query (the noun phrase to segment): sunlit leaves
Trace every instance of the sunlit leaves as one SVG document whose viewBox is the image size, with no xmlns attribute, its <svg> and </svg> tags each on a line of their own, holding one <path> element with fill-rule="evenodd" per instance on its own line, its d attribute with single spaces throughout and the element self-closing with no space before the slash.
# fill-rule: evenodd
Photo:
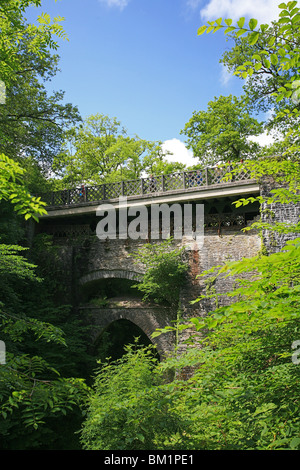
<svg viewBox="0 0 300 470">
<path fill-rule="evenodd" d="M 290 154 L 299 148 L 298 141 L 298 125 L 296 120 L 299 116 L 299 106 L 298 91 L 293 91 L 288 87 L 299 78 L 300 52 L 299 44 L 300 40 L 299 32 L 300 16 L 300 10 L 297 6 L 297 2 L 289 2 L 279 4 L 279 19 L 270 24 L 263 24 L 259 25 L 256 19 L 250 19 L 247 26 L 245 18 L 241 18 L 234 26 L 231 20 L 218 21 L 218 28 L 222 26 L 225 34 L 231 33 L 235 40 L 236 45 L 233 51 L 225 54 L 225 61 L 235 75 L 244 80 L 248 80 L 245 87 L 249 99 L 258 104 L 262 110 L 266 111 L 266 106 L 275 111 L 275 116 L 270 121 L 270 125 L 277 128 L 281 127 L 281 132 L 286 133 L 286 149 L 282 151 L 284 155 Z M 214 28 L 217 23 L 210 21 L 210 27 Z M 246 57 L 252 58 L 250 64 Z M 246 60 L 242 63 L 243 53 Z M 201 27 L 201 32 L 205 31 L 205 27 Z M 254 53 L 251 57 L 251 49 Z"/>
<path fill-rule="evenodd" d="M 238 161 L 243 157 L 254 155 L 259 146 L 247 140 L 249 135 L 258 135 L 262 130 L 261 124 L 255 119 L 251 117 L 250 110 L 244 97 L 238 98 L 229 94 L 229 96 L 221 96 L 213 101 L 208 102 L 207 110 L 203 111 L 194 112 L 190 120 L 186 123 L 185 128 L 180 132 L 187 137 L 187 146 L 192 149 L 195 155 L 205 164 L 210 164 L 222 161 Z"/>
<path fill-rule="evenodd" d="M 25 11 L 28 6 L 41 6 L 41 0 L 2 0 L 0 7 L 0 28 L 1 32 L 0 45 L 1 60 L 0 67 L 0 73 L 1 79 L 7 83 L 13 78 L 15 73 L 19 71 L 22 66 L 22 61 L 17 53 L 21 39 L 26 36 L 28 40 L 28 48 L 30 52 L 42 57 L 47 49 L 57 49 L 58 45 L 54 38 L 68 39 L 61 23 L 64 19 L 58 16 L 52 20 L 49 14 L 43 13 L 37 18 L 38 26 L 33 23 L 27 24 L 24 15 Z"/>
<path fill-rule="evenodd" d="M 263 60 L 255 58 L 255 63 L 251 66 L 240 66 L 235 73 L 245 80 L 248 75 L 253 75 L 254 69 L 257 73 L 263 65 L 267 70 L 272 66 L 287 70 L 299 64 L 299 52 L 297 48 L 294 50 L 289 47 L 289 40 L 297 31 L 300 17 L 299 12 L 299 8 L 295 8 L 298 2 L 289 2 L 286 4 L 282 3 L 279 6 L 282 10 L 279 16 L 278 24 L 280 29 L 276 36 L 283 42 L 276 45 L 276 38 L 273 33 L 268 36 L 268 46 L 274 50 L 268 51 L 266 50 L 260 51 L 266 55 Z M 214 32 L 222 27 L 226 35 L 234 31 L 236 38 L 239 38 L 247 34 L 247 40 L 250 46 L 254 46 L 259 40 L 261 36 L 266 34 L 270 30 L 270 26 L 266 24 L 261 25 L 256 30 L 258 23 L 256 19 L 251 18 L 247 27 L 245 25 L 245 18 L 243 17 L 237 21 L 237 26 L 232 26 L 232 19 L 225 19 L 223 25 L 221 17 L 218 20 L 209 22 L 209 29 L 204 25 L 198 30 L 198 34 Z M 282 100 L 285 96 L 280 97 Z"/>
<path fill-rule="evenodd" d="M 47 213 L 45 209 L 45 204 L 40 197 L 36 197 L 31 195 L 22 183 L 22 179 L 25 172 L 15 161 L 2 154 L 0 156 L 0 200 L 3 199 L 11 202 L 14 206 L 14 210 L 19 214 L 24 216 L 26 221 L 31 218 L 38 222 L 40 216 Z"/>
<path fill-rule="evenodd" d="M 177 309 L 178 305 L 180 289 L 185 275 L 188 269 L 187 263 L 182 260 L 182 249 L 173 247 L 172 243 L 172 239 L 168 239 L 159 244 L 148 243 L 144 245 L 136 252 L 131 255 L 137 263 L 142 263 L 145 267 L 145 273 L 141 281 L 136 287 L 144 294 L 144 300 L 151 299 L 157 302 L 162 302 L 167 301 L 169 305 Z"/>
<path fill-rule="evenodd" d="M 250 19 L 249 24 L 249 28 L 252 30 L 254 30 L 256 27 L 258 23 L 259 22 L 255 19 Z"/>
</svg>

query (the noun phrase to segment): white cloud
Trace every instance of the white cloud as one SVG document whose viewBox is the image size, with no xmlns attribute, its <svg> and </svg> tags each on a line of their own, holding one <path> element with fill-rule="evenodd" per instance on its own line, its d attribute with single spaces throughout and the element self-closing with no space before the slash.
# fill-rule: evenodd
<svg viewBox="0 0 300 470">
<path fill-rule="evenodd" d="M 101 3 L 104 4 L 109 7 L 116 7 L 122 10 L 127 6 L 130 0 L 97 0 Z"/>
<path fill-rule="evenodd" d="M 279 12 L 277 0 L 211 0 L 199 11 L 203 20 L 214 20 L 220 17 L 224 18 L 231 18 L 235 21 L 242 17 L 255 18 L 261 23 L 269 23 L 270 21 L 278 19 Z M 188 5 L 194 8 L 204 3 L 202 0 L 188 0 Z"/>
<path fill-rule="evenodd" d="M 195 165 L 198 161 L 194 158 L 192 150 L 187 149 L 184 143 L 178 139 L 174 138 L 173 139 L 167 140 L 162 144 L 162 148 L 164 151 L 168 150 L 174 154 L 166 157 L 166 160 L 170 162 L 177 162 L 185 164 L 187 166 Z"/>
<path fill-rule="evenodd" d="M 257 136 L 250 136 L 248 140 L 254 142 L 255 142 L 262 146 L 270 145 L 274 143 L 275 141 L 275 136 L 266 132 L 264 132 L 264 133 Z"/>
<path fill-rule="evenodd" d="M 221 65 L 221 72 L 220 81 L 223 86 L 227 86 L 227 85 L 234 77 L 233 72 L 229 72 L 227 67 L 222 64 Z"/>
</svg>

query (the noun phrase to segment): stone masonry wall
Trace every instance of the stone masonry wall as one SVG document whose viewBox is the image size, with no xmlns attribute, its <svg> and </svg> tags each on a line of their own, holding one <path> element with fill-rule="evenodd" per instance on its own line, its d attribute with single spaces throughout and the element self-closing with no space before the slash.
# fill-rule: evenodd
<svg viewBox="0 0 300 470">
<path fill-rule="evenodd" d="M 223 264 L 227 261 L 240 259 L 247 257 L 255 256 L 261 248 L 261 240 L 258 234 L 249 232 L 245 234 L 239 231 L 223 230 L 220 234 L 215 230 L 205 232 L 203 247 L 198 251 L 186 250 L 185 256 L 190 268 L 181 290 L 181 308 L 184 320 L 194 316 L 202 316 L 215 307 L 214 301 L 197 303 L 191 306 L 190 302 L 206 291 L 205 278 L 196 278 L 200 274 L 214 266 Z M 146 242 L 138 240 L 100 240 L 96 237 L 91 239 L 87 245 L 75 248 L 75 267 L 76 273 L 75 278 L 79 281 L 76 293 L 80 290 L 80 285 L 100 279 L 109 279 L 109 278 L 138 280 L 139 276 L 143 276 L 143 266 L 135 264 L 131 254 Z M 169 325 L 175 320 L 175 316 L 166 315 L 163 308 L 156 308 L 156 320 L 154 321 L 154 309 L 150 314 L 145 306 L 144 313 L 139 309 L 139 317 L 135 317 L 134 323 L 138 324 L 144 331 L 156 325 L 160 328 Z M 233 280 L 229 278 L 217 281 L 214 287 L 220 294 L 228 291 L 232 285 Z M 187 330 L 180 335 L 182 343 L 190 335 L 191 331 Z M 184 246 L 184 241 L 174 242 L 174 246 Z M 99 325 L 104 320 L 96 320 L 94 315 L 94 321 Z M 105 315 L 105 310 L 101 310 L 101 316 Z M 114 311 L 114 319 L 117 319 L 117 313 Z M 143 316 L 145 325 L 140 321 Z M 166 343 L 163 347 L 170 347 Z M 225 297 L 222 302 L 227 302 Z M 119 315 L 123 314 L 120 309 Z"/>
<path fill-rule="evenodd" d="M 275 222 L 283 223 L 292 225 L 299 222 L 300 210 L 300 202 L 296 203 L 289 203 L 285 204 L 277 203 L 268 204 L 266 203 L 262 204 L 262 221 L 271 224 Z M 285 245 L 288 240 L 292 240 L 300 236 L 300 233 L 296 234 L 292 233 L 284 234 L 275 233 L 270 231 L 264 230 L 263 233 L 263 243 L 269 253 L 274 253 L 280 251 Z M 272 178 L 264 178 L 264 180 L 261 184 L 261 195 L 264 197 L 272 196 L 271 191 L 276 186 Z"/>
</svg>

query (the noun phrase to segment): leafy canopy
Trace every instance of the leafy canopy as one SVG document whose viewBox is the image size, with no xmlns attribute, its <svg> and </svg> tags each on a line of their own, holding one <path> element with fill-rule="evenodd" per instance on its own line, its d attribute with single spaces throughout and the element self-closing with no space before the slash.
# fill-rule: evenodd
<svg viewBox="0 0 300 470">
<path fill-rule="evenodd" d="M 299 67 L 300 61 L 300 39 L 299 32 L 300 16 L 297 1 L 290 1 L 286 3 L 280 3 L 278 7 L 280 11 L 278 21 L 273 21 L 271 25 L 265 24 L 258 25 L 257 20 L 251 18 L 247 25 L 244 18 L 240 18 L 236 26 L 231 19 L 210 21 L 198 29 L 199 36 L 205 33 L 216 32 L 221 29 L 235 38 L 237 46 L 225 56 L 225 62 L 234 70 L 234 74 L 247 81 L 245 88 L 253 102 L 262 104 L 267 102 L 269 106 L 274 106 L 274 115 L 272 119 L 273 125 L 277 125 L 286 138 L 281 148 L 292 157 L 299 156 L 299 136 L 298 131 L 299 123 L 300 103 L 299 99 L 300 81 Z"/>
<path fill-rule="evenodd" d="M 262 133 L 262 125 L 254 118 L 250 114 L 250 109 L 244 96 L 239 98 L 231 95 L 227 97 L 221 96 L 208 103 L 207 111 L 202 111 L 194 112 L 192 117 L 186 124 L 181 133 L 187 137 L 187 147 L 193 150 L 194 155 L 197 156 L 202 164 L 212 164 L 220 162 L 238 161 L 244 158 L 250 158 L 257 153 L 260 146 L 247 138 Z"/>
</svg>

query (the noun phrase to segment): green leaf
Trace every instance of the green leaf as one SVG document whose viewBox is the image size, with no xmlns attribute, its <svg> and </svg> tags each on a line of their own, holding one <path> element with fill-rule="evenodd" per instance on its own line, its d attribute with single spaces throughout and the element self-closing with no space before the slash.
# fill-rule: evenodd
<svg viewBox="0 0 300 470">
<path fill-rule="evenodd" d="M 249 44 L 252 45 L 256 44 L 257 40 L 258 41 L 260 34 L 259 32 L 254 32 L 249 35 Z"/>
<path fill-rule="evenodd" d="M 287 6 L 289 11 L 290 11 L 297 5 L 297 1 L 290 1 L 292 2 L 288 2 Z"/>
<path fill-rule="evenodd" d="M 299 22 L 300 20 L 300 14 L 295 15 L 292 19 L 292 23 L 295 24 Z"/>
<path fill-rule="evenodd" d="M 290 23 L 290 18 L 288 17 L 283 17 L 279 19 L 278 23 L 281 24 L 285 24 Z"/>
<path fill-rule="evenodd" d="M 261 59 L 261 56 L 258 54 L 256 53 L 252 55 L 252 59 L 255 60 L 259 61 L 260 63 Z"/>
<path fill-rule="evenodd" d="M 213 33 L 215 33 L 220 29 L 224 27 L 221 25 L 219 26 L 214 27 Z"/>
<path fill-rule="evenodd" d="M 145 438 L 143 434 L 139 433 L 137 433 L 137 436 L 140 441 L 143 442 L 145 441 Z"/>
<path fill-rule="evenodd" d="M 270 57 L 272 65 L 276 66 L 278 64 L 279 60 L 277 55 L 275 54 L 271 54 L 271 57 Z"/>
<path fill-rule="evenodd" d="M 287 54 L 286 50 L 282 48 L 279 48 L 277 52 L 278 54 L 279 55 L 283 57 L 284 56 Z"/>
<path fill-rule="evenodd" d="M 300 438 L 293 438 L 291 442 L 290 443 L 290 448 L 293 449 L 297 449 L 300 445 Z"/>
<path fill-rule="evenodd" d="M 229 27 L 225 29 L 224 33 L 227 34 L 235 30 L 237 28 L 230 26 Z"/>
<path fill-rule="evenodd" d="M 276 41 L 275 36 L 271 37 L 268 41 L 268 44 L 271 48 L 275 43 L 275 39 Z"/>
<path fill-rule="evenodd" d="M 243 28 L 245 21 L 245 17 L 241 17 L 237 22 L 237 25 L 240 27 L 238 28 Z"/>
<path fill-rule="evenodd" d="M 254 30 L 258 23 L 258 21 L 257 20 L 252 18 L 251 20 L 250 18 L 249 24 L 249 28 L 252 30 Z"/>
<path fill-rule="evenodd" d="M 289 14 L 288 10 L 284 9 L 286 10 L 281 11 L 279 15 L 279 17 L 285 17 L 283 16 L 289 17 Z"/>
<path fill-rule="evenodd" d="M 206 31 L 207 27 L 208 26 L 204 25 L 202 26 L 198 29 L 198 33 L 196 34 L 201 35 Z"/>
</svg>

